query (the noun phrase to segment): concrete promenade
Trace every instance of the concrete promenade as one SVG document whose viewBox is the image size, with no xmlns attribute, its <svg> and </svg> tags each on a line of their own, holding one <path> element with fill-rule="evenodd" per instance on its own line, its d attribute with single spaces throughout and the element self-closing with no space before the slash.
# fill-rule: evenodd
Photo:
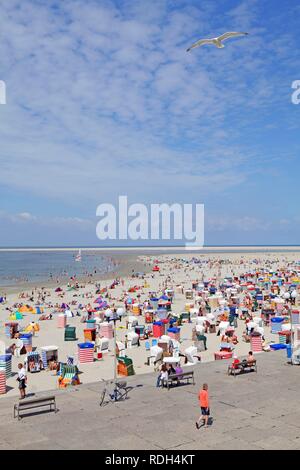
<svg viewBox="0 0 300 470">
<path fill-rule="evenodd" d="M 15 397 L 7 397 L 0 400 L 0 449 L 107 449 L 111 450 L 142 449 L 158 451 L 162 450 L 219 449 L 300 449 L 300 367 L 288 365 L 284 351 L 257 354 L 258 372 L 246 373 L 235 378 L 226 376 L 228 361 L 219 361 L 200 364 L 195 369 L 196 386 L 186 385 L 175 387 L 169 391 L 155 388 L 156 375 L 152 374 L 129 377 L 128 382 L 135 387 L 126 402 L 99 407 L 101 383 L 84 385 L 64 391 L 59 390 L 55 392 L 59 412 L 38 414 L 27 416 L 20 421 L 13 419 L 13 404 L 19 400 Z M 199 412 L 197 393 L 203 382 L 209 383 L 213 421 L 211 428 L 196 430 L 195 420 Z M 30 393 L 30 376 L 29 374 L 28 392 Z"/>
</svg>

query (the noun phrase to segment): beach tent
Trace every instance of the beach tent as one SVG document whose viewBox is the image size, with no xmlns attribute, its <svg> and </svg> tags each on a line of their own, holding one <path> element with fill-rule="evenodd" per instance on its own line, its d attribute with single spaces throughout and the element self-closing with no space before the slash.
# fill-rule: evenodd
<svg viewBox="0 0 300 470">
<path fill-rule="evenodd" d="M 41 355 L 44 368 L 46 369 L 48 368 L 48 364 L 50 360 L 53 361 L 58 361 L 58 347 L 54 345 L 49 345 L 51 346 L 44 346 L 40 348 L 41 350 Z"/>
<path fill-rule="evenodd" d="M 25 305 L 19 308 L 19 312 L 24 313 L 32 313 L 33 308 L 27 305 Z"/>
</svg>

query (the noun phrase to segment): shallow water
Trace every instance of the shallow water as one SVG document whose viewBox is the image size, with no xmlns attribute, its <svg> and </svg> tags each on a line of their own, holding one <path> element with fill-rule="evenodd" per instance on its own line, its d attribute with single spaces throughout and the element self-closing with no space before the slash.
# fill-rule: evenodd
<svg viewBox="0 0 300 470">
<path fill-rule="evenodd" d="M 71 276 L 82 277 L 90 274 L 97 275 L 112 271 L 114 267 L 112 258 L 98 253 L 82 253 L 82 258 L 81 262 L 76 262 L 75 259 L 78 251 L 60 251 L 42 252 L 19 251 L 17 252 L 0 252 L 0 286 L 16 286 L 25 282 L 57 281 L 56 279 L 64 280 L 70 278 Z"/>
</svg>

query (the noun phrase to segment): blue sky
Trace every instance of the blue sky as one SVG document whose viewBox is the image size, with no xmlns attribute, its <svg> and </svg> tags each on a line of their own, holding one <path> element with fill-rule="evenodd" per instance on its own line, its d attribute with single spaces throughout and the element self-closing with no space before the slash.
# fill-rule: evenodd
<svg viewBox="0 0 300 470">
<path fill-rule="evenodd" d="M 96 237 L 96 207 L 103 202 L 115 203 L 119 195 L 126 194 L 132 203 L 205 203 L 205 244 L 300 244 L 300 215 L 298 207 L 300 106 L 292 104 L 292 82 L 300 78 L 300 60 L 298 38 L 300 15 L 299 1 L 289 0 L 283 4 L 276 0 L 215 1 L 149 0 L 137 1 L 67 0 L 61 1 L 11 0 L 0 4 L 0 79 L 5 81 L 7 89 L 7 105 L 0 105 L 0 158 L 1 164 L 0 245 L 100 245 Z M 227 41 L 221 51 L 209 45 L 186 53 L 186 47 L 201 37 L 212 37 L 231 30 L 248 31 L 250 36 Z"/>
</svg>

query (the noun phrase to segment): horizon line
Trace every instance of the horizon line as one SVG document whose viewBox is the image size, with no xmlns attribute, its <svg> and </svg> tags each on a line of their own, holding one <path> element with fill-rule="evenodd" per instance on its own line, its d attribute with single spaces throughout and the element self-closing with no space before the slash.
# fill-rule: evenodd
<svg viewBox="0 0 300 470">
<path fill-rule="evenodd" d="M 284 249 L 288 250 L 293 249 L 300 249 L 300 245 L 240 245 L 234 244 L 236 245 L 214 245 L 194 246 L 176 245 L 156 246 L 150 245 L 140 246 L 112 246 L 102 247 L 89 245 L 87 246 L 82 245 L 66 246 L 20 246 L 0 247 L 0 252 L 35 251 L 74 251 L 78 250 L 93 251 L 166 251 L 175 250 L 190 251 L 219 250 L 226 249 L 235 251 L 241 248 L 254 249 Z"/>
</svg>

